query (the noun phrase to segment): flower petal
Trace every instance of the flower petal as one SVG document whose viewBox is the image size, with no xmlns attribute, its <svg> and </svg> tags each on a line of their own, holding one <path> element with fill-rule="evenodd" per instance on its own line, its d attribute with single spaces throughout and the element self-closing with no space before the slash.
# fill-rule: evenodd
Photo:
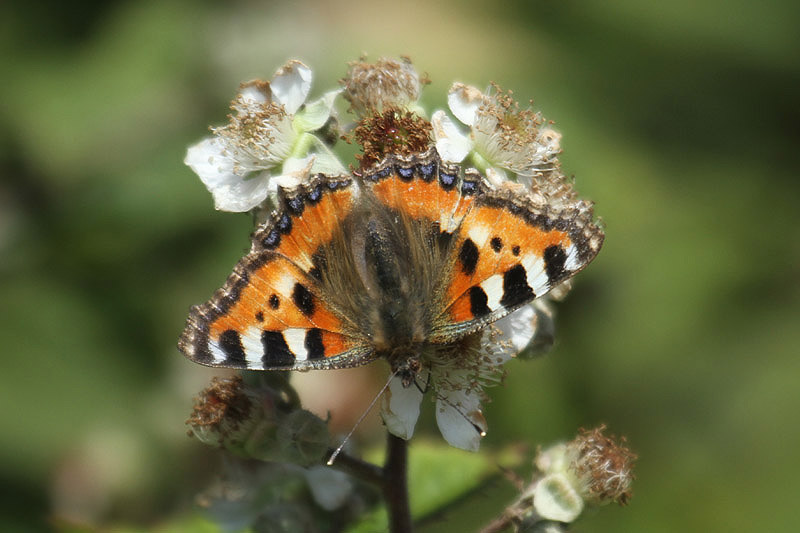
<svg viewBox="0 0 800 533">
<path fill-rule="evenodd" d="M 353 484 L 349 476 L 343 472 L 338 471 L 328 467 L 319 465 L 308 468 L 304 473 L 310 490 L 315 502 L 326 511 L 333 511 L 341 507 L 351 495 L 353 488 Z"/>
<path fill-rule="evenodd" d="M 244 107 L 252 105 L 256 105 L 269 103 L 271 100 L 271 92 L 269 84 L 262 80 L 252 80 L 241 85 L 239 91 L 239 101 Z"/>
<path fill-rule="evenodd" d="M 335 99 L 344 89 L 329 91 L 320 98 L 306 105 L 304 109 L 295 115 L 293 124 L 296 131 L 301 132 L 307 132 L 314 131 L 325 125 L 331 115 L 332 110 Z"/>
<path fill-rule="evenodd" d="M 475 451 L 479 449 L 481 439 L 486 433 L 487 425 L 480 408 L 480 401 L 479 396 L 475 391 L 463 390 L 445 390 L 439 389 L 436 407 L 436 420 L 443 437 L 452 446 L 469 451 Z M 448 374 L 448 379 L 454 378 L 452 369 Z"/>
<path fill-rule="evenodd" d="M 536 299 L 531 305 L 535 313 L 531 320 L 534 330 L 534 335 L 526 347 L 525 354 L 528 357 L 533 357 L 544 354 L 550 350 L 553 346 L 555 341 L 555 333 L 554 312 L 548 298 Z"/>
<path fill-rule="evenodd" d="M 420 404 L 424 394 L 415 386 L 404 387 L 400 377 L 396 376 L 391 379 L 388 390 L 383 396 L 381 416 L 389 432 L 398 437 L 408 440 L 413 436 L 415 426 L 420 413 Z"/>
<path fill-rule="evenodd" d="M 305 100 L 310 91 L 312 77 L 312 73 L 309 67 L 297 60 L 291 60 L 278 70 L 272 80 L 270 85 L 273 97 L 284 106 L 287 113 L 291 115 L 295 114 Z"/>
<path fill-rule="evenodd" d="M 313 153 L 314 158 L 315 158 L 310 170 L 311 174 L 322 173 L 330 176 L 347 175 L 347 170 L 335 155 L 330 152 L 324 152 L 322 153 Z"/>
<path fill-rule="evenodd" d="M 471 126 L 475 123 L 477 110 L 483 104 L 485 96 L 477 88 L 459 83 L 455 83 L 450 89 L 448 95 L 448 105 L 455 116 L 463 123 Z"/>
<path fill-rule="evenodd" d="M 219 137 L 208 137 L 189 147 L 183 163 L 194 171 L 208 188 L 223 184 L 233 179 L 235 161 L 226 152 L 227 146 Z"/>
<path fill-rule="evenodd" d="M 520 352 L 526 348 L 536 333 L 535 320 L 536 312 L 534 308 L 534 304 L 530 304 L 524 306 L 496 322 L 494 326 L 502 332 L 498 340 L 509 347 L 507 351 L 510 357 Z M 509 342 L 503 343 L 504 340 Z"/>
<path fill-rule="evenodd" d="M 235 170 L 236 163 L 227 153 L 227 147 L 223 140 L 217 137 L 209 137 L 190 147 L 183 162 L 196 173 L 214 198 L 215 208 L 219 210 L 234 212 L 243 212 L 248 211 L 262 202 L 266 197 L 268 192 L 269 172 L 263 172 L 252 177 L 237 174 Z"/>
<path fill-rule="evenodd" d="M 268 194 L 269 177 L 270 173 L 266 171 L 248 179 L 238 178 L 238 182 L 231 182 L 213 189 L 207 186 L 214 199 L 216 209 L 231 212 L 247 212 L 259 205 L 265 200 Z"/>
<path fill-rule="evenodd" d="M 455 124 L 443 111 L 439 110 L 434 113 L 431 119 L 434 136 L 436 140 L 436 147 L 439 154 L 444 160 L 457 163 L 463 161 L 472 149 L 472 143 L 470 139 L 462 133 Z"/>
</svg>

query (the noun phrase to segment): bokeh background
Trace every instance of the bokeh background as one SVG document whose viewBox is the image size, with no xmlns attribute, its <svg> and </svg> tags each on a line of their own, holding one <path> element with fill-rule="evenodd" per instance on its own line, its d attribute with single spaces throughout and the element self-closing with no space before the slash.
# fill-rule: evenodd
<svg viewBox="0 0 800 533">
<path fill-rule="evenodd" d="M 192 397 L 215 372 L 187 363 L 175 347 L 189 305 L 206 300 L 248 246 L 249 217 L 214 211 L 210 196 L 182 161 L 187 146 L 223 120 L 240 80 L 269 77 L 287 58 L 300 57 L 315 70 L 313 97 L 332 87 L 355 57 L 406 54 L 433 80 L 422 100 L 431 109 L 444 106 L 447 87 L 454 79 L 484 87 L 493 79 L 542 111 L 563 134 L 563 166 L 608 226 L 605 248 L 559 308 L 557 347 L 542 360 L 510 363 L 507 384 L 492 391 L 485 451 L 521 441 L 533 446 L 571 437 L 578 427 L 606 422 L 614 433 L 624 434 L 640 456 L 631 506 L 606 508 L 581 520 L 579 531 L 794 531 L 800 469 L 800 233 L 798 229 L 800 113 L 800 7 L 791 0 L 762 3 L 739 0 L 649 2 L 501 1 L 398 2 L 394 1 L 203 2 L 156 0 L 103 2 L 4 2 L 0 9 L 0 325 L 0 530 L 45 530 L 58 517 L 110 528 L 129 526 L 154 529 L 180 515 L 197 512 L 192 499 L 219 463 L 184 433 Z M 423 531 L 464 531 L 489 520 L 514 493 L 500 482 L 455 507 Z M 345 379 L 353 387 L 374 390 L 362 373 Z M 342 378 L 331 372 L 312 378 L 333 387 Z M 437 439 L 429 412 L 422 433 Z"/>
</svg>

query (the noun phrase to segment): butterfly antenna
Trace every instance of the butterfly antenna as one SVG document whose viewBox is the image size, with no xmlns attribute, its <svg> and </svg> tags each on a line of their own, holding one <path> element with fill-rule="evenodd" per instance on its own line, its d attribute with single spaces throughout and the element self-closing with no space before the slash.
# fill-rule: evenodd
<svg viewBox="0 0 800 533">
<path fill-rule="evenodd" d="M 356 429 L 372 409 L 378 400 L 390 385 L 391 381 L 397 374 L 399 370 L 395 370 L 389 377 L 381 389 L 373 399 L 367 408 L 360 416 L 346 436 L 327 461 L 327 465 L 330 466 L 334 463 L 346 443 L 353 434 Z"/>
</svg>

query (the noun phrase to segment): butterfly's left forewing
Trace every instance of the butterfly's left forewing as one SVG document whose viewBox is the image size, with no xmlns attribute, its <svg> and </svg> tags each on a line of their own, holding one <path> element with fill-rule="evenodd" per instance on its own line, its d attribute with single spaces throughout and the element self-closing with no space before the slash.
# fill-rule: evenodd
<svg viewBox="0 0 800 533">
<path fill-rule="evenodd" d="M 351 178 L 318 176 L 309 183 L 281 195 L 282 208 L 254 233 L 251 252 L 238 263 L 225 285 L 205 304 L 193 307 L 178 346 L 191 360 L 211 366 L 254 369 L 284 369 L 339 368 L 366 363 L 374 358 L 372 350 L 343 314 L 331 306 L 322 288 L 316 252 L 332 239 L 339 225 L 352 211 L 357 191 Z"/>
</svg>

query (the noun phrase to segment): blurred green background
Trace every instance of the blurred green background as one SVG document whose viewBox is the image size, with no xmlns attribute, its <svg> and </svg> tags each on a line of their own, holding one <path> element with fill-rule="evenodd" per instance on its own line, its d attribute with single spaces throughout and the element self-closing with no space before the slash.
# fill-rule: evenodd
<svg viewBox="0 0 800 533">
<path fill-rule="evenodd" d="M 572 437 L 578 427 L 606 422 L 614 433 L 624 434 L 640 457 L 631 506 L 592 513 L 577 526 L 580 531 L 794 531 L 800 470 L 800 233 L 798 225 L 800 113 L 800 7 L 790 0 L 761 3 L 738 0 L 651 2 L 477 2 L 308 1 L 290 2 L 156 0 L 107 2 L 5 2 L 0 8 L 0 337 L 0 530 L 43 530 L 54 516 L 113 526 L 123 524 L 152 528 L 193 510 L 192 498 L 218 464 L 184 433 L 192 397 L 215 372 L 187 363 L 175 347 L 189 305 L 206 300 L 248 246 L 249 217 L 215 212 L 209 194 L 182 161 L 186 147 L 222 121 L 240 80 L 269 77 L 287 58 L 300 57 L 315 70 L 313 97 L 334 86 L 350 61 L 366 51 L 371 56 L 406 54 L 434 81 L 423 97 L 430 109 L 444 106 L 446 90 L 454 79 L 484 87 L 493 79 L 542 111 L 563 134 L 563 165 L 607 225 L 605 248 L 559 308 L 559 342 L 551 355 L 533 362 L 511 362 L 506 386 L 491 390 L 485 451 L 521 440 L 533 446 Z M 424 531 L 460 531 L 488 521 L 514 493 L 500 484 L 453 510 Z M 437 434 L 430 421 L 422 433 Z"/>
</svg>

